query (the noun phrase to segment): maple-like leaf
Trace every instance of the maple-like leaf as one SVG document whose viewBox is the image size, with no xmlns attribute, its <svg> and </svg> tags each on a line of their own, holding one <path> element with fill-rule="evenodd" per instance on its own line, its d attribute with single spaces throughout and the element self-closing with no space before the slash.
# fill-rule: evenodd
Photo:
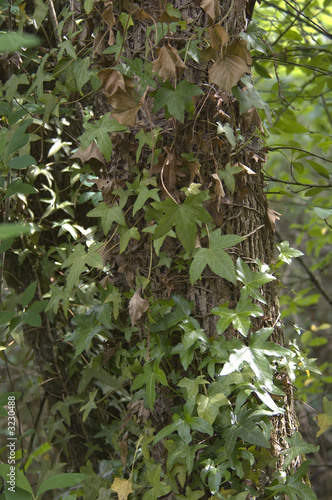
<svg viewBox="0 0 332 500">
<path fill-rule="evenodd" d="M 206 199 L 206 192 L 201 192 L 197 195 L 192 195 L 188 196 L 184 203 L 180 205 L 170 198 L 168 198 L 162 202 L 153 202 L 152 206 L 159 211 L 165 212 L 159 221 L 153 237 L 156 239 L 160 238 L 168 233 L 173 226 L 175 226 L 175 231 L 186 252 L 190 255 L 194 249 L 197 235 L 197 223 L 205 222 L 207 223 L 212 221 L 210 214 L 201 206 L 203 201 Z"/>
<path fill-rule="evenodd" d="M 319 427 L 319 431 L 317 433 L 317 437 L 318 437 L 326 431 L 332 424 L 332 401 L 329 401 L 325 396 L 323 399 L 323 408 L 324 412 L 320 414 L 313 418 L 318 421 L 317 422 Z"/>
<path fill-rule="evenodd" d="M 233 86 L 237 84 L 240 79 L 245 73 L 250 72 L 250 68 L 242 58 L 238 56 L 234 55 L 227 55 L 223 57 L 220 56 L 216 61 L 211 67 L 209 71 L 209 83 L 216 83 L 220 89 L 225 91 L 230 92 Z"/>
<path fill-rule="evenodd" d="M 126 131 L 128 128 L 122 125 L 115 119 L 110 119 L 110 113 L 107 113 L 93 123 L 84 123 L 85 132 L 81 135 L 81 147 L 83 151 L 95 140 L 101 152 L 108 162 L 110 160 L 112 152 L 112 143 L 109 133 L 114 132 Z"/>
<path fill-rule="evenodd" d="M 252 58 L 249 50 L 248 50 L 246 41 L 238 38 L 232 43 L 226 47 L 225 52 L 228 56 L 239 56 L 242 60 L 243 58 L 244 62 L 250 66 L 252 63 Z"/>
<path fill-rule="evenodd" d="M 236 269 L 237 279 L 242 282 L 244 286 L 241 290 L 241 295 L 245 298 L 251 297 L 263 303 L 266 303 L 265 299 L 258 289 L 258 288 L 271 281 L 275 279 L 275 277 L 267 273 L 256 271 L 251 271 L 248 265 L 239 257 L 236 264 Z"/>
<path fill-rule="evenodd" d="M 211 313 L 219 315 L 220 317 L 217 324 L 217 332 L 221 334 L 232 324 L 235 329 L 239 331 L 242 335 L 247 336 L 251 325 L 250 317 L 258 317 L 263 315 L 262 308 L 252 303 L 250 300 L 246 300 L 241 297 L 235 309 L 229 309 L 227 303 L 212 309 Z"/>
<path fill-rule="evenodd" d="M 285 456 L 285 460 L 283 466 L 283 470 L 286 470 L 289 465 L 291 465 L 292 461 L 298 458 L 298 456 L 305 455 L 309 453 L 315 453 L 319 450 L 319 446 L 315 446 L 311 444 L 304 442 L 299 432 L 295 432 L 291 437 L 287 437 L 285 438 L 289 445 L 290 446 L 280 453 Z"/>
<path fill-rule="evenodd" d="M 116 492 L 118 495 L 118 500 L 127 500 L 129 494 L 133 492 L 132 486 L 132 482 L 128 479 L 127 479 L 116 477 L 113 482 L 111 486 L 111 490 Z"/>
<path fill-rule="evenodd" d="M 88 212 L 87 215 L 89 217 L 101 217 L 101 222 L 103 231 L 105 236 L 107 235 L 114 221 L 121 226 L 126 226 L 126 222 L 122 211 L 120 207 L 116 205 L 110 207 L 104 202 L 100 202 L 97 207 Z"/>
<path fill-rule="evenodd" d="M 169 115 L 173 116 L 182 123 L 184 123 L 184 110 L 192 111 L 193 105 L 192 96 L 201 95 L 204 93 L 199 87 L 192 83 L 182 80 L 174 90 L 173 86 L 167 81 L 161 88 L 151 94 L 155 99 L 154 101 L 153 112 L 158 112 L 163 106 L 168 111 Z"/>
<path fill-rule="evenodd" d="M 228 254 L 224 250 L 225 248 L 229 248 L 244 240 L 243 237 L 235 235 L 228 235 L 222 236 L 218 230 L 210 233 L 209 242 L 209 248 L 199 248 L 195 250 L 195 254 L 192 262 L 190 266 L 190 280 L 192 285 L 199 279 L 207 264 L 215 274 L 226 279 L 234 284 L 236 283 L 235 270 L 234 262 Z"/>
</svg>

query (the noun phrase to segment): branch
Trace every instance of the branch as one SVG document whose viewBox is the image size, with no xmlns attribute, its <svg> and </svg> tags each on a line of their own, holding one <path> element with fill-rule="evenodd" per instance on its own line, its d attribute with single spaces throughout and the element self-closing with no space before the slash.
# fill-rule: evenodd
<svg viewBox="0 0 332 500">
<path fill-rule="evenodd" d="M 332 163 L 332 160 L 329 159 L 315 153 L 305 150 L 301 148 L 289 146 L 280 146 L 278 147 L 268 147 L 269 152 L 270 151 L 287 150 L 294 150 L 306 153 L 311 156 L 316 157 L 322 160 Z"/>
</svg>

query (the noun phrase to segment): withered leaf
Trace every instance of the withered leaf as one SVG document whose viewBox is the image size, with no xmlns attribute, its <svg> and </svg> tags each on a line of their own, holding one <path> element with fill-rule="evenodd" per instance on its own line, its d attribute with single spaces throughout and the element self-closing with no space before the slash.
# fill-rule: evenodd
<svg viewBox="0 0 332 500">
<path fill-rule="evenodd" d="M 134 126 L 136 121 L 136 116 L 141 107 L 141 104 L 137 104 L 135 100 L 131 95 L 126 92 L 120 90 L 113 95 L 109 100 L 112 107 L 113 108 L 112 115 L 117 121 L 123 125 L 130 126 Z"/>
<path fill-rule="evenodd" d="M 224 28 L 219 25 L 214 25 L 216 26 L 210 27 L 209 26 L 208 31 L 211 41 L 211 45 L 215 50 L 220 51 L 223 46 L 230 41 L 230 38 L 227 32 Z"/>
<path fill-rule="evenodd" d="M 175 22 L 178 21 L 178 18 L 174 16 L 169 15 L 165 10 L 161 15 L 159 19 L 158 20 L 159 23 L 163 23 L 170 24 L 171 22 Z"/>
<path fill-rule="evenodd" d="M 126 85 L 124 76 L 118 71 L 109 68 L 107 69 L 101 70 L 98 74 L 102 86 L 106 92 L 110 95 L 112 95 L 120 89 L 126 92 Z"/>
<path fill-rule="evenodd" d="M 200 59 L 205 62 L 208 61 L 215 60 L 218 56 L 218 55 L 217 51 L 210 46 L 210 47 L 200 50 Z"/>
<path fill-rule="evenodd" d="M 168 191 L 172 192 L 176 185 L 177 181 L 177 177 L 185 177 L 185 173 L 177 167 L 183 163 L 176 157 L 174 152 L 167 149 L 169 148 L 164 148 L 167 152 L 167 156 L 164 168 L 164 172 L 163 174 L 166 187 Z"/>
<path fill-rule="evenodd" d="M 280 220 L 281 213 L 276 212 L 268 207 L 267 208 L 267 214 L 270 227 L 273 233 L 275 232 L 275 224 L 276 220 Z"/>
<path fill-rule="evenodd" d="M 178 76 L 178 71 L 186 67 L 183 61 L 178 55 L 177 50 L 169 45 L 164 45 L 158 52 L 158 58 L 153 61 L 153 71 L 158 72 L 160 77 L 165 81 L 171 76 L 176 77 Z"/>
<path fill-rule="evenodd" d="M 246 64 L 251 65 L 252 63 L 252 57 L 249 50 L 248 50 L 246 41 L 242 39 L 236 39 L 233 43 L 227 46 L 225 50 L 227 55 L 232 55 L 241 57 L 245 62 Z"/>
<path fill-rule="evenodd" d="M 76 158 L 80 159 L 83 164 L 91 162 L 91 160 L 94 160 L 98 162 L 103 165 L 106 165 L 106 161 L 105 158 L 100 151 L 98 146 L 94 140 L 84 151 L 81 147 L 69 158 L 72 159 L 76 159 Z M 99 165 L 100 169 L 101 165 Z"/>
<path fill-rule="evenodd" d="M 135 17 L 140 21 L 149 20 L 147 19 L 152 20 L 151 16 L 145 11 L 142 9 L 140 9 L 136 14 L 135 12 Z"/>
<path fill-rule="evenodd" d="M 243 59 L 238 56 L 229 55 L 231 56 L 226 55 L 223 59 L 221 55 L 212 66 L 209 71 L 209 83 L 216 83 L 220 89 L 229 92 L 231 92 L 232 87 L 237 84 L 240 79 L 246 72 L 250 72 L 250 69 Z"/>
<path fill-rule="evenodd" d="M 238 162 L 232 166 L 238 166 L 240 167 L 250 175 L 256 175 L 256 172 L 251 169 L 251 168 L 240 162 Z"/>
<path fill-rule="evenodd" d="M 202 0 L 200 7 L 210 16 L 213 21 L 220 15 L 220 8 L 219 1 L 213 0 Z"/>
<path fill-rule="evenodd" d="M 214 185 L 214 191 L 217 203 L 216 204 L 216 210 L 219 214 L 220 212 L 221 199 L 225 197 L 225 194 L 222 183 L 217 173 L 213 173 L 212 176 L 215 182 Z"/>
<path fill-rule="evenodd" d="M 113 11 L 113 7 L 114 6 L 110 5 L 103 11 L 102 16 L 110 28 L 112 28 L 115 24 L 115 19 Z"/>
<path fill-rule="evenodd" d="M 147 310 L 149 307 L 149 301 L 145 299 L 142 299 L 140 295 L 140 289 L 138 289 L 130 300 L 129 305 L 129 315 L 131 320 L 132 326 L 135 326 L 137 322 Z"/>
</svg>

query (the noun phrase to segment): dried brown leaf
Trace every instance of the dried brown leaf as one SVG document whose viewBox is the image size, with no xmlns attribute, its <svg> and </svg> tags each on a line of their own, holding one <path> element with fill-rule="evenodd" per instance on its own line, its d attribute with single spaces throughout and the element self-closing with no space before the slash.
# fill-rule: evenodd
<svg viewBox="0 0 332 500">
<path fill-rule="evenodd" d="M 183 163 L 178 160 L 174 152 L 171 151 L 166 148 L 164 148 L 167 152 L 167 156 L 165 164 L 164 169 L 163 175 L 165 184 L 168 191 L 172 192 L 175 187 L 177 183 L 177 177 L 185 177 L 185 173 L 177 167 Z"/>
<path fill-rule="evenodd" d="M 224 28 L 219 25 L 214 25 L 216 26 L 210 27 L 209 26 L 208 31 L 211 41 L 211 45 L 215 50 L 220 51 L 222 47 L 230 41 L 230 38 L 227 32 Z"/>
<path fill-rule="evenodd" d="M 165 10 L 161 15 L 159 19 L 158 18 L 158 22 L 163 23 L 170 24 L 171 22 L 175 22 L 179 20 L 174 16 L 169 15 Z"/>
<path fill-rule="evenodd" d="M 220 15 L 220 8 L 219 1 L 217 0 L 203 0 L 200 5 L 201 8 L 210 16 L 213 21 Z"/>
<path fill-rule="evenodd" d="M 238 56 L 229 56 L 227 55 L 223 58 L 219 57 L 209 70 L 209 83 L 213 83 L 217 84 L 220 89 L 231 93 L 231 88 L 235 85 L 246 72 L 250 72 L 250 69 L 247 65 L 243 59 Z"/>
<path fill-rule="evenodd" d="M 205 48 L 207 49 L 200 50 L 200 59 L 205 62 L 217 59 L 218 55 L 217 51 L 210 46 L 211 47 Z"/>
<path fill-rule="evenodd" d="M 227 46 L 225 50 L 225 53 L 230 56 L 232 55 L 241 57 L 245 62 L 246 64 L 251 65 L 252 63 L 252 58 L 249 50 L 248 50 L 246 41 L 242 39 L 236 39 L 233 43 Z"/>
<path fill-rule="evenodd" d="M 196 176 L 197 176 L 202 184 L 203 181 L 200 172 L 200 163 L 197 161 L 192 161 L 188 163 L 190 174 L 189 181 L 189 185 L 193 182 Z"/>
<path fill-rule="evenodd" d="M 92 160 L 94 160 L 103 165 L 106 165 L 106 161 L 104 157 L 100 151 L 98 146 L 94 140 L 84 151 L 81 147 L 69 158 L 72 159 L 76 159 L 76 158 L 80 159 L 83 164 L 88 163 Z"/>
<path fill-rule="evenodd" d="M 113 95 L 120 89 L 126 91 L 125 77 L 118 71 L 109 68 L 107 69 L 101 70 L 98 74 L 101 84 L 104 89 L 109 95 Z"/>
<path fill-rule="evenodd" d="M 237 163 L 232 166 L 238 166 L 240 167 L 248 173 L 246 174 L 252 175 L 256 175 L 256 172 L 251 169 L 251 168 L 240 162 Z"/>
<path fill-rule="evenodd" d="M 222 199 L 223 198 L 225 197 L 225 194 L 222 183 L 217 173 L 212 174 L 212 176 L 214 180 L 214 192 L 216 199 L 216 209 L 219 214 L 220 212 L 220 207 Z"/>
<path fill-rule="evenodd" d="M 115 24 L 115 19 L 113 11 L 113 6 L 111 5 L 105 9 L 102 14 L 103 19 L 104 19 L 110 28 L 112 28 Z"/>
<path fill-rule="evenodd" d="M 129 315 L 131 320 L 132 326 L 135 326 L 137 322 L 147 310 L 149 307 L 149 301 L 145 299 L 142 299 L 140 295 L 140 289 L 138 289 L 135 293 L 131 299 L 129 303 Z"/>
<path fill-rule="evenodd" d="M 267 214 L 270 227 L 273 233 L 275 232 L 275 224 L 276 220 L 280 220 L 281 213 L 276 212 L 268 207 L 267 208 Z"/>
<path fill-rule="evenodd" d="M 120 90 L 113 95 L 109 100 L 111 105 L 113 109 L 112 116 L 120 123 L 127 126 L 134 126 L 136 122 L 136 116 L 138 112 L 141 108 L 141 104 L 137 104 L 135 100 L 131 95 L 126 92 Z"/>
<path fill-rule="evenodd" d="M 176 77 L 178 76 L 179 71 L 186 67 L 183 61 L 178 55 L 177 50 L 169 45 L 164 45 L 158 52 L 158 58 L 153 61 L 153 71 L 158 72 L 160 77 L 165 81 L 171 76 Z"/>
<path fill-rule="evenodd" d="M 151 16 L 145 11 L 142 9 L 140 9 L 136 14 L 135 12 L 135 17 L 140 21 L 148 20 L 152 20 Z"/>
</svg>

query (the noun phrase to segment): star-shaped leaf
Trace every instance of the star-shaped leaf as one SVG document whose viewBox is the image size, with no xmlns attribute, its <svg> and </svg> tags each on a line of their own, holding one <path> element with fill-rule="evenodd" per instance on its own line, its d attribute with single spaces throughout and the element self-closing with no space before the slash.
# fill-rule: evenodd
<svg viewBox="0 0 332 500">
<path fill-rule="evenodd" d="M 234 284 L 236 283 L 235 270 L 234 264 L 232 259 L 223 249 L 231 247 L 242 241 L 245 238 L 235 235 L 228 235 L 222 236 L 219 230 L 210 233 L 209 242 L 209 248 L 196 248 L 193 260 L 190 266 L 190 280 L 192 285 L 199 279 L 207 264 L 215 274 L 226 279 Z"/>
<path fill-rule="evenodd" d="M 157 112 L 163 107 L 165 107 L 170 115 L 174 117 L 182 123 L 184 123 L 184 110 L 190 111 L 193 106 L 192 96 L 201 95 L 204 93 L 199 87 L 192 83 L 187 82 L 186 80 L 182 80 L 175 89 L 169 82 L 164 83 L 159 89 L 151 94 L 155 99 L 153 108 L 153 112 Z"/>
<path fill-rule="evenodd" d="M 203 222 L 207 223 L 212 221 L 210 214 L 202 207 L 202 202 L 206 200 L 207 194 L 203 191 L 196 195 L 191 195 L 180 205 L 176 203 L 173 199 L 169 198 L 162 202 L 153 202 L 152 205 L 156 210 L 164 212 L 164 214 L 159 221 L 156 229 L 152 238 L 155 240 L 167 234 L 174 225 L 175 227 L 175 232 L 187 253 L 190 255 L 194 248 L 197 236 L 197 223 Z"/>
<path fill-rule="evenodd" d="M 238 280 L 242 282 L 244 286 L 241 291 L 241 295 L 245 298 L 251 297 L 265 304 L 266 302 L 263 296 L 259 291 L 259 287 L 275 279 L 275 277 L 267 273 L 256 271 L 251 271 L 248 265 L 239 257 L 236 264 L 236 275 Z"/>
<path fill-rule="evenodd" d="M 217 324 L 217 332 L 221 334 L 233 323 L 234 328 L 239 331 L 242 335 L 247 336 L 251 325 L 250 317 L 258 317 L 263 315 L 262 308 L 254 304 L 249 300 L 247 300 L 241 297 L 235 309 L 228 309 L 228 302 L 211 310 L 212 313 L 221 316 Z"/>
<path fill-rule="evenodd" d="M 122 211 L 120 207 L 116 205 L 110 207 L 104 202 L 100 202 L 97 207 L 88 212 L 87 217 L 101 217 L 101 222 L 103 231 L 105 236 L 107 235 L 114 221 L 121 226 L 126 226 L 126 222 Z"/>
</svg>

